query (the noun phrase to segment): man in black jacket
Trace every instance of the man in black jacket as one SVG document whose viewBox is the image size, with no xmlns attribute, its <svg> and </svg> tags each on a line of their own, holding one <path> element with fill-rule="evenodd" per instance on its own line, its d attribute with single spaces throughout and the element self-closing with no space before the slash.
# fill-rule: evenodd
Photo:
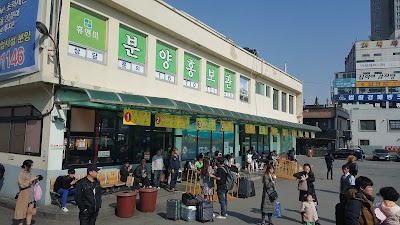
<svg viewBox="0 0 400 225">
<path fill-rule="evenodd" d="M 68 171 L 68 175 L 64 176 L 58 176 L 54 184 L 54 192 L 55 192 L 61 195 L 62 199 L 61 206 L 61 210 L 64 212 L 68 212 L 68 210 L 66 207 L 67 199 L 69 195 L 74 195 L 76 191 L 76 189 L 74 188 L 77 181 L 75 178 L 75 170 L 73 169 L 69 169 Z"/>
<path fill-rule="evenodd" d="M 146 160 L 142 158 L 141 163 L 141 164 L 135 168 L 134 174 L 135 178 L 134 183 L 134 189 L 136 190 L 138 187 L 140 182 L 142 185 L 142 187 L 150 187 L 151 189 L 150 182 L 148 176 L 146 164 Z"/>
<path fill-rule="evenodd" d="M 100 169 L 94 164 L 89 164 L 87 170 L 87 176 L 78 181 L 76 187 L 75 200 L 77 204 L 80 211 L 79 214 L 80 225 L 95 225 L 96 220 L 101 206 L 102 198 L 101 200 L 102 193 L 102 189 L 100 183 L 97 179 L 97 174 Z"/>
<path fill-rule="evenodd" d="M 333 178 L 333 164 L 334 158 L 332 154 L 330 153 L 332 152 L 329 152 L 325 154 L 325 160 L 327 168 L 327 179 L 329 179 L 329 172 L 331 176 L 331 181 Z"/>
</svg>

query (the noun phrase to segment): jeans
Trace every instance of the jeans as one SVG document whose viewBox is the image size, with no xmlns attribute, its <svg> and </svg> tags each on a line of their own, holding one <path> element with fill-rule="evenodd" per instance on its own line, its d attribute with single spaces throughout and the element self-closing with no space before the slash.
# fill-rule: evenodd
<svg viewBox="0 0 400 225">
<path fill-rule="evenodd" d="M 155 170 L 154 173 L 154 186 L 158 188 L 159 186 L 160 188 L 161 177 L 163 173 L 163 171 L 161 170 Z"/>
<path fill-rule="evenodd" d="M 331 180 L 333 177 L 333 171 L 332 166 L 328 166 L 327 169 L 327 179 L 329 179 L 329 172 L 331 175 Z"/>
<path fill-rule="evenodd" d="M 86 211 L 86 212 L 81 211 L 79 214 L 80 225 L 95 225 L 96 220 L 98 215 L 98 212 L 90 212 Z"/>
<path fill-rule="evenodd" d="M 217 190 L 218 199 L 221 206 L 221 214 L 219 215 L 223 216 L 226 216 L 227 214 L 227 192 L 229 191 L 225 190 Z"/>
<path fill-rule="evenodd" d="M 69 189 L 68 190 L 60 188 L 60 189 L 56 192 L 62 196 L 62 198 L 61 207 L 65 207 L 66 205 L 68 196 L 73 195 L 75 194 L 76 190 L 75 188 Z"/>
<path fill-rule="evenodd" d="M 171 173 L 171 176 L 170 189 L 175 189 L 177 180 L 179 173 L 178 169 L 174 170 L 174 173 Z"/>
</svg>

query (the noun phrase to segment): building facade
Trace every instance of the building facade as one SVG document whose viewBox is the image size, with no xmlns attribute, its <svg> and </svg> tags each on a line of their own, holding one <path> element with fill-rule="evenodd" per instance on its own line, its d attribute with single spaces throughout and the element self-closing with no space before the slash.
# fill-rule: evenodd
<svg viewBox="0 0 400 225">
<path fill-rule="evenodd" d="M 400 26 L 400 0 L 370 0 L 371 26 L 371 40 L 383 40 L 394 39 L 399 38 Z"/>
<path fill-rule="evenodd" d="M 50 178 L 66 173 L 67 168 L 77 168 L 77 173 L 84 174 L 87 163 L 96 163 L 104 169 L 119 167 L 126 161 L 135 164 L 143 159 L 149 160 L 161 148 L 167 158 L 169 149 L 176 146 L 183 161 L 218 151 L 223 154 L 234 154 L 238 166 L 242 165 L 242 159 L 250 148 L 266 153 L 272 150 L 283 151 L 295 146 L 297 136 L 313 137 L 319 128 L 302 124 L 302 82 L 241 48 L 221 34 L 195 19 L 160 0 L 144 1 L 137 5 L 125 0 L 105 0 L 42 1 L 14 5 L 13 1 L 7 1 L 4 13 L 38 8 L 37 18 L 15 17 L 14 30 L 25 29 L 21 24 L 32 27 L 28 33 L 9 30 L 0 34 L 0 39 L 5 41 L 2 49 L 0 40 L 0 55 L 15 51 L 17 60 L 29 52 L 33 61 L 28 70 L 19 64 L 8 70 L 6 61 L 0 73 L 0 129 L 4 138 L 0 142 L 0 163 L 5 165 L 7 172 L 0 195 L 14 198 L 16 187 L 15 177 L 19 174 L 22 161 L 29 158 L 34 161 L 34 172 L 47 178 L 41 183 L 44 193 L 48 193 Z M 41 21 L 48 29 L 55 42 L 36 31 L 34 21 Z M 33 42 L 20 53 L 18 45 L 25 44 L 24 40 Z M 48 195 L 39 204 L 51 204 Z"/>
</svg>

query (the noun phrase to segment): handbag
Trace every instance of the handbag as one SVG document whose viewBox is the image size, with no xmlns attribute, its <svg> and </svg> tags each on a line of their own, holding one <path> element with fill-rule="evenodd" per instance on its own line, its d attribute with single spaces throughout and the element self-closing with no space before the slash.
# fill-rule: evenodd
<svg viewBox="0 0 400 225">
<path fill-rule="evenodd" d="M 299 180 L 298 186 L 298 190 L 301 191 L 308 191 L 307 182 L 308 181 L 303 181 Z"/>
<path fill-rule="evenodd" d="M 33 186 L 33 193 L 34 201 L 39 201 L 41 199 L 42 195 L 42 190 L 38 183 L 36 182 Z"/>
<path fill-rule="evenodd" d="M 275 201 L 278 197 L 278 194 L 275 190 L 273 191 L 272 192 L 268 194 L 268 196 L 271 202 Z"/>
</svg>

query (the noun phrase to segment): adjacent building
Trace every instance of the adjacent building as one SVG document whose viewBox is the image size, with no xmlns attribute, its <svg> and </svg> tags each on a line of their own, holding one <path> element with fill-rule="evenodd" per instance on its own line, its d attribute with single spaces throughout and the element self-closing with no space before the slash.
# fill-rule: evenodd
<svg viewBox="0 0 400 225">
<path fill-rule="evenodd" d="M 371 40 L 383 40 L 394 39 L 399 38 L 400 30 L 400 0 L 370 0 L 371 9 L 370 7 L 371 15 Z"/>
</svg>

